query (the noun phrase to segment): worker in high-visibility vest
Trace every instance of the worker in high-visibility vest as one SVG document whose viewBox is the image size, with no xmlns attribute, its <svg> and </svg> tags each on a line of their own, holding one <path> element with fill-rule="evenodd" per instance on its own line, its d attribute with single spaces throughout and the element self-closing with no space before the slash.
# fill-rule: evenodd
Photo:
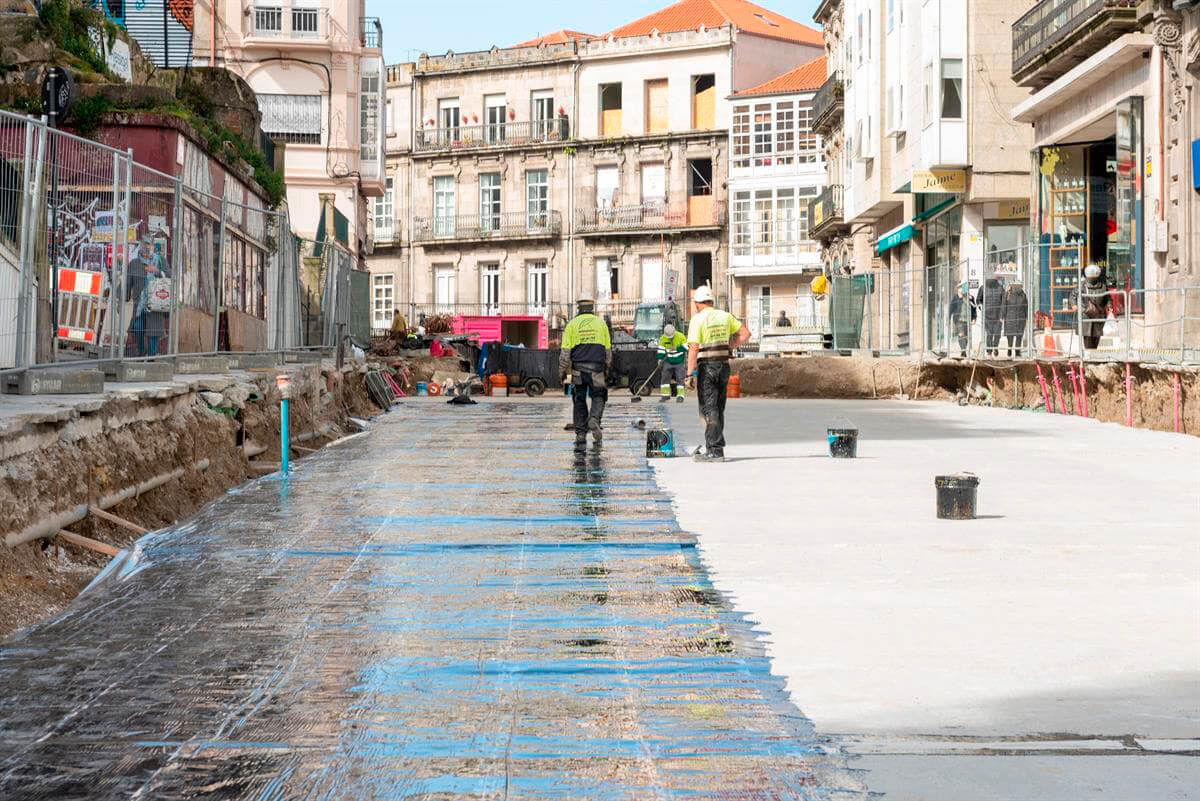
<svg viewBox="0 0 1200 801">
<path fill-rule="evenodd" d="M 660 388 L 661 392 L 660 403 L 665 403 L 673 396 L 677 402 L 683 402 L 685 393 L 683 386 L 686 379 L 685 370 L 687 336 L 675 329 L 674 325 L 667 323 L 658 342 L 657 357 L 661 367 Z"/>
<path fill-rule="evenodd" d="M 587 299 L 577 301 L 578 313 L 564 329 L 560 347 L 560 370 L 564 385 L 570 384 L 573 398 L 573 417 L 576 446 L 584 446 L 589 431 L 597 444 L 602 440 L 602 418 L 607 396 L 606 375 L 612 363 L 612 349 L 610 332 L 604 320 L 594 314 L 594 301 Z M 590 411 L 588 407 L 589 395 L 591 400 Z"/>
<path fill-rule="evenodd" d="M 712 289 L 705 284 L 696 289 L 693 296 L 694 314 L 690 320 L 688 338 L 688 386 L 697 390 L 701 415 L 705 422 L 705 451 L 696 451 L 694 455 L 697 461 L 724 462 L 724 426 L 727 386 L 730 374 L 730 361 L 734 350 L 747 342 L 751 335 L 748 329 L 730 313 L 714 308 Z"/>
</svg>

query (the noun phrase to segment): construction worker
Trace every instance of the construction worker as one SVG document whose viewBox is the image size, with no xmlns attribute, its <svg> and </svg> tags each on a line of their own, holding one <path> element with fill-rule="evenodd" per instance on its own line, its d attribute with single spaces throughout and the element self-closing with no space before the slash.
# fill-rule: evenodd
<svg viewBox="0 0 1200 801">
<path fill-rule="evenodd" d="M 594 301 L 590 299 L 577 300 L 578 314 L 566 326 L 561 340 L 559 365 L 564 385 L 570 384 L 573 398 L 573 417 L 576 446 L 586 445 L 587 432 L 591 432 L 594 442 L 599 443 L 602 439 L 601 423 L 607 396 L 606 375 L 612 363 L 612 350 L 610 332 L 604 321 L 593 313 Z M 590 413 L 588 407 L 588 396 L 592 399 Z"/>
<path fill-rule="evenodd" d="M 689 324 L 688 343 L 688 386 L 697 389 L 701 415 L 705 422 L 705 452 L 696 451 L 695 458 L 699 461 L 724 462 L 724 417 L 727 387 L 733 350 L 746 343 L 751 335 L 748 329 L 731 314 L 713 307 L 713 293 L 709 286 L 705 285 L 696 289 L 693 296 L 694 314 Z"/>
<path fill-rule="evenodd" d="M 664 328 L 663 333 L 659 340 L 657 354 L 661 370 L 660 384 L 661 392 L 660 403 L 666 403 L 670 397 L 676 398 L 676 402 L 683 402 L 685 394 L 682 385 L 685 380 L 685 363 L 687 355 L 686 344 L 688 339 L 682 332 L 678 332 L 672 324 L 668 323 Z"/>
</svg>

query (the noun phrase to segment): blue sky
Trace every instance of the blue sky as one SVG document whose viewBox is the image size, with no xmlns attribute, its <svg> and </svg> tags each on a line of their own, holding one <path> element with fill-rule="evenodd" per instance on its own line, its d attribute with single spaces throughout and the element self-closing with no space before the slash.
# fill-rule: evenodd
<svg viewBox="0 0 1200 801">
<path fill-rule="evenodd" d="M 547 33 L 566 28 L 599 34 L 670 4 L 671 0 L 588 0 L 582 3 L 571 0 L 517 0 L 507 3 L 496 0 L 435 0 L 417 3 L 412 0 L 367 0 L 367 14 L 380 16 L 384 31 L 385 59 L 389 63 L 411 60 L 421 50 L 435 54 L 451 49 L 459 52 L 488 49 L 493 45 L 503 47 Z M 809 25 L 818 0 L 758 0 L 758 4 Z"/>
</svg>

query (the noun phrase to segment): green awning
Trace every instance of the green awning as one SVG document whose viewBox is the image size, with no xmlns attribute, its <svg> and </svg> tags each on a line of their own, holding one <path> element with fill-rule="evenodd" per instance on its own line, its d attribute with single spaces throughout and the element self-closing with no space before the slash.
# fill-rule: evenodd
<svg viewBox="0 0 1200 801">
<path fill-rule="evenodd" d="M 904 224 L 880 236 L 876 243 L 876 250 L 877 254 L 881 254 L 892 248 L 910 240 L 914 232 L 914 227 L 910 224 Z"/>
<path fill-rule="evenodd" d="M 955 204 L 959 199 L 955 196 L 951 196 L 945 200 L 922 211 L 916 213 L 912 219 L 912 223 L 917 223 L 934 216 L 949 207 Z"/>
</svg>

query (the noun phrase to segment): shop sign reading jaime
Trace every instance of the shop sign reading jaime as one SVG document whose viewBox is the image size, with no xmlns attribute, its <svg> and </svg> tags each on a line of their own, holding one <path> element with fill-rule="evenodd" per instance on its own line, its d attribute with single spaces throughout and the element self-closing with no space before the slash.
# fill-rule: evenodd
<svg viewBox="0 0 1200 801">
<path fill-rule="evenodd" d="M 912 193 L 944 193 L 957 194 L 966 192 L 966 179 L 965 170 L 958 170 L 951 169 L 945 170 L 913 171 L 911 189 Z"/>
<path fill-rule="evenodd" d="M 998 202 L 996 219 L 1010 220 L 1029 219 L 1030 215 L 1031 206 L 1029 198 Z"/>
</svg>

